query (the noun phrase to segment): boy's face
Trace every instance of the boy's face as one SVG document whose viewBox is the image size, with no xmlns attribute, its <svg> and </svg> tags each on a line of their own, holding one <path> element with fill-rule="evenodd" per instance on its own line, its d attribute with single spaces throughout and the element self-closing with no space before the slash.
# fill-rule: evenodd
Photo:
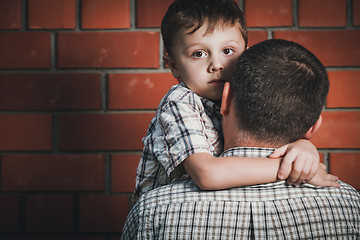
<svg viewBox="0 0 360 240">
<path fill-rule="evenodd" d="M 183 28 L 178 31 L 175 37 L 175 43 L 171 50 L 172 56 L 165 56 L 164 59 L 170 68 L 175 78 L 183 82 L 192 90 L 201 96 L 213 100 L 217 100 L 221 99 L 223 86 L 225 82 L 230 80 L 233 68 L 238 58 L 245 48 L 245 42 L 241 34 L 240 29 L 236 26 L 225 25 L 225 26 L 216 28 L 212 33 L 205 34 L 207 29 L 207 24 L 205 24 L 193 34 L 187 34 L 189 30 Z"/>
</svg>

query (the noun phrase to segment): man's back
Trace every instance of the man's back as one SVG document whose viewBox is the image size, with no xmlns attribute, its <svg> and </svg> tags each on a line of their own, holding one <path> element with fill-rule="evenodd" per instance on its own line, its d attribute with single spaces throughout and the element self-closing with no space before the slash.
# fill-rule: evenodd
<svg viewBox="0 0 360 240">
<path fill-rule="evenodd" d="M 159 188 L 149 192 L 139 199 L 128 217 L 124 230 L 123 239 L 264 239 L 268 238 L 273 239 L 360 239 L 360 195 L 353 187 L 341 181 L 341 188 L 323 188 L 315 187 L 309 184 L 305 184 L 300 187 L 291 187 L 284 182 L 280 182 L 216 191 L 204 191 L 198 188 L 192 181 L 188 180 Z M 265 149 L 257 149 L 263 152 Z"/>
<path fill-rule="evenodd" d="M 128 225 L 124 229 L 124 239 L 269 239 L 359 239 L 360 227 L 360 195 L 349 185 L 341 181 L 341 188 L 315 188 L 310 185 L 296 188 L 288 186 L 281 182 L 253 186 L 219 191 L 201 191 L 191 180 L 159 188 L 152 191 L 139 200 L 128 219 Z M 137 226 L 137 232 L 131 232 L 131 226 Z"/>
</svg>

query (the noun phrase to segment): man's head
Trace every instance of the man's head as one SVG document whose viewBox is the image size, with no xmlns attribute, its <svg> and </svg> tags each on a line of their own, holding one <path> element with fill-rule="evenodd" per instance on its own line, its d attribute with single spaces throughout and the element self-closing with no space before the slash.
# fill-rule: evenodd
<svg viewBox="0 0 360 240">
<path fill-rule="evenodd" d="M 247 39 L 245 22 L 242 13 L 238 7 L 237 3 L 232 0 L 176 0 L 169 8 L 162 22 L 162 33 L 166 50 L 168 54 L 163 57 L 164 61 L 170 68 L 174 77 L 185 84 L 192 90 L 200 96 L 213 100 L 220 100 L 224 83 L 230 80 L 232 71 L 238 58 L 245 48 Z"/>
<path fill-rule="evenodd" d="M 306 135 L 310 129 L 315 125 L 320 124 L 319 117 L 324 106 L 329 87 L 329 83 L 326 70 L 319 60 L 309 51 L 300 45 L 290 41 L 275 39 L 265 41 L 255 45 L 244 52 L 240 57 L 235 68 L 230 86 L 231 98 L 233 110 L 237 119 L 238 128 L 257 141 L 268 145 L 277 146 L 292 142 L 304 136 L 311 137 Z"/>
</svg>

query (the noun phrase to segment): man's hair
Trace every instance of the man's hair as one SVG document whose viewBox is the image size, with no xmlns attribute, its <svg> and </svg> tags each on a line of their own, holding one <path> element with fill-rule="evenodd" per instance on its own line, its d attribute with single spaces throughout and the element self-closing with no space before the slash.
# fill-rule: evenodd
<svg viewBox="0 0 360 240">
<path fill-rule="evenodd" d="M 238 120 L 239 128 L 262 143 L 274 144 L 279 145 L 289 143 L 299 139 L 315 124 L 321 113 L 326 101 L 326 97 L 329 89 L 329 83 L 327 73 L 325 68 L 317 58 L 307 49 L 296 43 L 284 40 L 276 39 L 264 41 L 253 46 L 248 49 L 240 56 L 232 76 L 231 85 L 231 91 L 234 103 L 234 109 Z"/>
<path fill-rule="evenodd" d="M 165 15 L 162 20 L 161 27 L 161 31 L 166 52 L 171 55 L 171 48 L 174 44 L 175 36 L 178 30 L 182 28 L 189 29 L 189 34 L 192 34 L 202 27 L 205 22 L 208 24 L 206 33 L 212 33 L 216 27 L 227 25 L 233 26 L 237 25 L 247 46 L 247 31 L 245 18 L 237 3 L 233 0 L 175 0 L 169 7 Z"/>
</svg>

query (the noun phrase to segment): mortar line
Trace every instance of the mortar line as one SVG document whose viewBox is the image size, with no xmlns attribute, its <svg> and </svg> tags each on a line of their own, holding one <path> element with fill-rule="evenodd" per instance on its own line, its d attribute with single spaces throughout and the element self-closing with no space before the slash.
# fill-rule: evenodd
<svg viewBox="0 0 360 240">
<path fill-rule="evenodd" d="M 129 9 L 130 11 L 130 30 L 135 31 L 136 29 L 136 5 L 135 0 L 130 0 L 130 7 L 129 5 L 130 9 Z"/>
</svg>

